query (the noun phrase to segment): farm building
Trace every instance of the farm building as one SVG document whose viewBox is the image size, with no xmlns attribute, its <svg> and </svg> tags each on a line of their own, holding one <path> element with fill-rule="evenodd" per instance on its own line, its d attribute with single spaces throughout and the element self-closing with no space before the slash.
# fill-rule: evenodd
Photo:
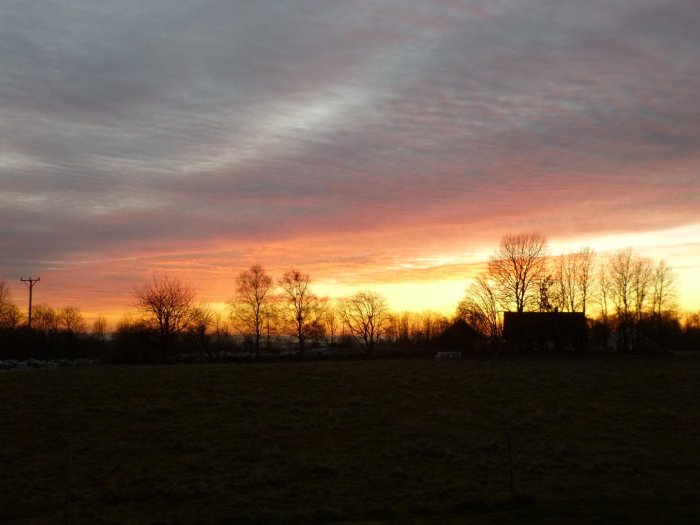
<svg viewBox="0 0 700 525">
<path fill-rule="evenodd" d="M 514 350 L 552 350 L 556 351 L 571 350 L 582 350 L 586 348 L 588 336 L 587 320 L 584 313 L 578 312 L 556 312 L 505 312 L 503 334 L 507 347 Z"/>
<path fill-rule="evenodd" d="M 472 353 L 481 350 L 484 345 L 484 340 L 483 336 L 462 319 L 458 319 L 441 333 L 435 340 L 435 345 L 441 352 L 459 352 Z"/>
</svg>

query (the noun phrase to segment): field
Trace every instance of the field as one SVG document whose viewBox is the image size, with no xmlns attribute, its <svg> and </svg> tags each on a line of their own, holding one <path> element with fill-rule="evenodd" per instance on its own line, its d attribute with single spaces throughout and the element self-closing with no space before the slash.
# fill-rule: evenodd
<svg viewBox="0 0 700 525">
<path fill-rule="evenodd" d="M 700 360 L 695 358 L 588 357 L 527 359 L 513 358 L 453 361 L 420 360 L 152 366 L 105 366 L 0 373 L 0 523 L 552 523 L 700 523 Z"/>
</svg>

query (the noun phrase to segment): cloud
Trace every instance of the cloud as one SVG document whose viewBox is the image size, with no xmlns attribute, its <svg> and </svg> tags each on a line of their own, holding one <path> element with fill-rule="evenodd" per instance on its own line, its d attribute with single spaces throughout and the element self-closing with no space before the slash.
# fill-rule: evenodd
<svg viewBox="0 0 700 525">
<path fill-rule="evenodd" d="M 227 266 L 248 262 L 258 246 L 277 246 L 275 257 L 299 246 L 325 252 L 323 263 L 295 256 L 332 280 L 336 273 L 414 279 L 401 265 L 426 256 L 426 251 L 449 255 L 462 246 L 493 244 L 504 231 L 539 229 L 553 236 L 576 237 L 651 231 L 696 223 L 700 188 L 700 81 L 698 15 L 690 0 L 611 2 L 512 1 L 452 2 L 369 1 L 357 4 L 310 0 L 241 2 L 55 2 L 46 0 L 0 7 L 0 179 L 0 275 L 13 275 L 28 268 L 67 268 L 82 261 L 107 261 L 127 274 L 146 271 L 166 254 L 191 254 L 190 267 L 220 268 L 212 253 L 225 250 Z M 126 257 L 139 265 L 118 263 Z"/>
</svg>

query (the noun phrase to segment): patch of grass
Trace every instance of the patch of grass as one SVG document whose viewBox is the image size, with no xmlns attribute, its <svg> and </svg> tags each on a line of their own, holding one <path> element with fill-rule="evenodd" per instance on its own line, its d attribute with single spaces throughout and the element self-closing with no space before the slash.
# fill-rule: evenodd
<svg viewBox="0 0 700 525">
<path fill-rule="evenodd" d="M 700 518 L 700 360 L 688 358 L 672 359 L 594 357 L 532 359 L 516 358 L 451 362 L 413 360 L 120 367 L 110 366 L 0 374 L 0 523 L 387 523 L 565 523 L 694 523 Z M 510 494 L 507 435 L 510 431 L 515 497 Z"/>
</svg>

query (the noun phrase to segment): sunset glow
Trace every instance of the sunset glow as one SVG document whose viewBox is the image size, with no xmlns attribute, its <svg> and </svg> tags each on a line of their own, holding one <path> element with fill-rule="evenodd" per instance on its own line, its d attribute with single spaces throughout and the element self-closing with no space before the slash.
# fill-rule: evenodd
<svg viewBox="0 0 700 525">
<path fill-rule="evenodd" d="M 113 322 L 133 306 L 132 290 L 154 274 L 173 274 L 195 285 L 199 301 L 223 308 L 234 292 L 236 274 L 257 262 L 277 278 L 292 266 L 310 274 L 317 293 L 334 298 L 367 288 L 385 295 L 394 310 L 434 309 L 451 315 L 470 280 L 485 264 L 505 232 L 536 231 L 548 237 L 550 255 L 590 246 L 600 255 L 631 247 L 644 257 L 666 260 L 678 274 L 681 309 L 700 310 L 700 34 L 697 4 L 689 0 L 602 2 L 385 1 L 377 2 L 257 2 L 99 3 L 75 0 L 58 4 L 39 0 L 0 7 L 0 277 L 10 285 L 15 303 L 26 309 L 26 290 L 19 277 L 41 276 L 34 302 L 78 306 L 89 320 L 102 313 Z"/>
</svg>

